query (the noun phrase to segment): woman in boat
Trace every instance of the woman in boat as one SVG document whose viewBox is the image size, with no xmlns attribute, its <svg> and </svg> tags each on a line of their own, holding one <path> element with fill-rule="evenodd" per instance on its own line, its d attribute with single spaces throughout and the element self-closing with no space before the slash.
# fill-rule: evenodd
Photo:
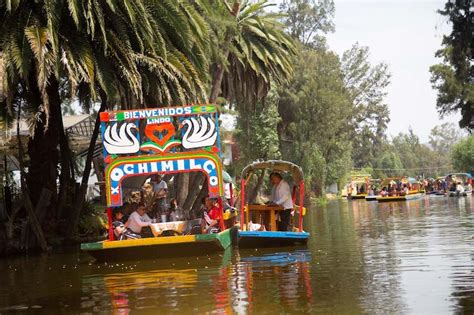
<svg viewBox="0 0 474 315">
<path fill-rule="evenodd" d="M 203 216 L 202 224 L 203 222 L 203 233 L 211 234 L 220 232 L 219 226 L 219 222 L 222 212 L 218 204 L 215 200 L 210 198 L 207 196 L 202 199 L 204 207 Z"/>
<path fill-rule="evenodd" d="M 382 197 L 384 197 L 388 196 L 387 188 L 385 187 L 384 186 L 380 192 L 380 196 Z"/>
</svg>

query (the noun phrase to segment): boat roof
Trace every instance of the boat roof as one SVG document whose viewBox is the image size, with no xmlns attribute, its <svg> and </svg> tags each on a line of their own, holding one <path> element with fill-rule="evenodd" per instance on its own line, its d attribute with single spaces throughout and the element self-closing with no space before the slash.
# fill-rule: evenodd
<svg viewBox="0 0 474 315">
<path fill-rule="evenodd" d="M 472 175 L 469 173 L 452 173 L 447 175 L 446 176 L 446 177 L 451 176 L 466 176 L 468 178 L 472 178 Z"/>
<path fill-rule="evenodd" d="M 242 178 L 246 178 L 250 174 L 259 169 L 269 169 L 273 171 L 290 173 L 295 181 L 299 182 L 303 181 L 304 177 L 303 172 L 301 167 L 291 162 L 286 161 L 282 160 L 270 160 L 266 161 L 257 161 L 250 164 L 245 167 L 242 172 L 241 175 Z"/>
</svg>

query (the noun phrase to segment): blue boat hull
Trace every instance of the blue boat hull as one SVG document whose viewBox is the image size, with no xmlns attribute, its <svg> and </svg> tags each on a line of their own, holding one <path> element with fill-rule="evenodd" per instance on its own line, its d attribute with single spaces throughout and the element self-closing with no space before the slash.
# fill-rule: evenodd
<svg viewBox="0 0 474 315">
<path fill-rule="evenodd" d="M 274 247 L 286 246 L 301 245 L 306 245 L 310 234 L 306 232 L 284 232 L 262 231 L 238 231 L 238 246 L 242 248 Z"/>
</svg>

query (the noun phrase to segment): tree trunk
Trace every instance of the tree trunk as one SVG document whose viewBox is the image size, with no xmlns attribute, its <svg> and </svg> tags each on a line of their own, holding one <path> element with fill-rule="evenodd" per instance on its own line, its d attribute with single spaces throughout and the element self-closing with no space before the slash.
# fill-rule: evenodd
<svg viewBox="0 0 474 315">
<path fill-rule="evenodd" d="M 47 252 L 47 244 L 40 224 L 37 218 L 32 202 L 30 198 L 30 193 L 27 187 L 25 177 L 26 175 L 24 171 L 23 150 L 20 132 L 20 126 L 19 128 L 21 113 L 21 103 L 18 109 L 17 124 L 17 137 L 19 154 L 20 174 L 21 188 L 23 200 L 24 205 L 27 211 L 28 217 L 33 231 L 43 252 Z"/>
<path fill-rule="evenodd" d="M 100 124 L 100 113 L 106 109 L 107 105 L 107 97 L 104 91 L 100 92 L 101 101 L 101 105 L 98 113 L 96 119 L 92 136 L 89 146 L 86 161 L 82 178 L 79 190 L 76 197 L 73 210 L 71 216 L 71 225 L 68 232 L 67 238 L 72 239 L 76 233 L 80 217 L 80 214 L 83 206 L 89 178 L 90 176 L 92 160 L 94 152 L 97 139 L 99 134 Z"/>
<path fill-rule="evenodd" d="M 44 112 L 39 113 L 39 118 L 36 123 L 33 137 L 30 137 L 28 144 L 28 153 L 30 160 L 28 169 L 28 173 L 25 179 L 31 194 L 31 203 L 36 204 L 43 188 L 43 186 L 53 192 L 52 200 L 56 200 L 57 186 L 57 167 L 59 158 L 57 149 L 59 142 L 58 128 L 57 123 L 57 110 L 50 110 L 50 114 L 47 118 Z M 50 108 L 59 107 L 59 98 L 52 96 L 49 101 Z M 54 94 L 54 86 L 49 85 L 47 89 L 48 95 Z M 28 94 L 35 94 L 34 89 Z M 34 95 L 30 98 L 36 98 Z M 49 127 L 46 129 L 46 124 Z M 32 101 L 38 101 L 36 99 Z"/>
<path fill-rule="evenodd" d="M 192 177 L 191 175 L 190 184 L 190 188 L 189 188 L 187 197 L 182 206 L 183 210 L 191 210 L 193 205 L 201 190 L 200 186 L 204 185 L 206 179 L 205 175 L 200 172 L 195 172 Z"/>
<path fill-rule="evenodd" d="M 179 206 L 182 207 L 189 194 L 188 193 L 191 181 L 190 180 L 190 174 L 188 173 L 182 173 L 175 175 L 176 185 L 175 195 Z"/>
</svg>

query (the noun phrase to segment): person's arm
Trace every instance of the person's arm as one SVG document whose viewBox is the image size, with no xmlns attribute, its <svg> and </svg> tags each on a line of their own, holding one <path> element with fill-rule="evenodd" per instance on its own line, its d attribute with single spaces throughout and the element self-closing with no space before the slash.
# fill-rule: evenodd
<svg viewBox="0 0 474 315">
<path fill-rule="evenodd" d="M 291 198 L 290 188 L 288 183 L 284 182 L 281 186 L 276 189 L 275 197 L 278 197 L 278 192 L 282 192 L 281 193 L 280 199 L 274 201 L 276 204 L 281 206 L 283 204 L 289 199 Z"/>
<path fill-rule="evenodd" d="M 145 227 L 150 225 L 151 223 L 151 221 L 142 221 L 138 213 L 134 212 L 130 217 L 129 220 L 133 221 L 133 223 L 141 227 Z M 149 218 L 148 215 L 147 217 Z"/>
</svg>

